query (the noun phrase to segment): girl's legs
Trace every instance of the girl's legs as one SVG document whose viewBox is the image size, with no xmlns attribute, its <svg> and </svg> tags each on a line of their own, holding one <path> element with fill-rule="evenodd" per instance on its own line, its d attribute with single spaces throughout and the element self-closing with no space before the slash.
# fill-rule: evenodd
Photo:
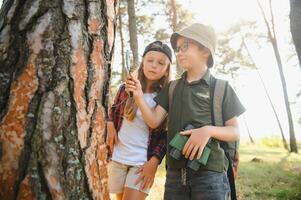
<svg viewBox="0 0 301 200">
<path fill-rule="evenodd" d="M 123 196 L 124 193 L 118 193 L 120 194 L 116 194 L 116 200 L 122 200 Z"/>
<path fill-rule="evenodd" d="M 142 192 L 140 189 L 142 182 L 141 182 L 136 185 L 135 183 L 138 178 L 140 174 L 137 174 L 137 170 L 140 168 L 136 166 L 131 166 L 128 171 L 127 176 L 124 187 L 123 196 L 123 200 L 144 200 L 148 194 L 150 189 L 144 189 Z"/>
<path fill-rule="evenodd" d="M 139 191 L 138 190 L 126 187 L 125 186 L 122 200 L 143 200 L 145 199 L 147 195 L 143 192 Z"/>
<path fill-rule="evenodd" d="M 140 175 L 136 173 L 139 167 L 135 166 L 130 166 L 113 161 L 112 160 L 109 164 L 108 169 L 109 180 L 108 180 L 110 192 L 116 194 L 116 199 L 119 200 L 144 200 L 146 197 L 149 191 L 149 189 L 144 189 L 146 190 L 140 191 L 139 189 L 142 183 L 142 182 L 136 185 L 135 183 L 139 176 Z"/>
<path fill-rule="evenodd" d="M 117 194 L 115 195 L 117 200 L 122 200 L 124 190 L 124 186 L 127 175 L 127 172 L 129 168 L 128 166 L 114 161 L 111 161 L 108 166 L 108 182 L 110 193 Z"/>
</svg>

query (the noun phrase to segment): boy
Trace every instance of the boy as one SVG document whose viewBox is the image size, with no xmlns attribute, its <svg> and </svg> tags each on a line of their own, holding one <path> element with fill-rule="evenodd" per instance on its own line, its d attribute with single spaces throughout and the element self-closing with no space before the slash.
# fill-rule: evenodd
<svg viewBox="0 0 301 200">
<path fill-rule="evenodd" d="M 167 171 L 164 198 L 166 200 L 184 200 L 188 199 L 207 200 L 221 200 L 228 199 L 229 195 L 229 185 L 226 173 L 228 165 L 228 161 L 223 150 L 220 146 L 220 141 L 234 141 L 239 139 L 239 130 L 237 121 L 237 117 L 245 111 L 234 91 L 229 85 L 227 86 L 222 107 L 222 114 L 225 125 L 224 127 L 213 126 L 211 111 L 210 92 L 211 81 L 212 76 L 209 70 L 213 65 L 214 61 L 213 57 L 216 47 L 216 36 L 214 30 L 209 26 L 195 23 L 179 32 L 173 33 L 171 37 L 171 44 L 175 52 L 178 63 L 185 71 L 174 89 L 172 101 L 170 106 L 169 91 L 169 87 L 164 88 L 155 99 L 158 105 L 153 109 L 149 108 L 143 99 L 140 82 L 135 79 L 128 79 L 126 87 L 128 91 L 132 91 L 136 103 L 141 110 L 145 122 L 152 128 L 156 128 L 164 119 L 168 112 L 169 118 L 168 127 L 167 144 L 172 140 L 176 133 L 181 131 L 181 134 L 190 136 L 182 151 L 185 158 L 177 160 L 170 156 L 170 150 L 172 148 L 168 144 L 166 159 Z M 199 159 L 207 143 L 210 143 L 211 152 L 206 165 L 202 165 L 196 172 L 187 167 L 187 160 L 193 160 L 195 156 Z M 192 125 L 195 128 L 187 131 L 182 131 L 188 124 Z"/>
</svg>

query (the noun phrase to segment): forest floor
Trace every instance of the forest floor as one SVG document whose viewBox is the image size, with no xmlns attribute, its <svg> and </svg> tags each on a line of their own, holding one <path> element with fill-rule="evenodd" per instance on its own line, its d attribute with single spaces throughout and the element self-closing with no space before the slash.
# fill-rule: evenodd
<svg viewBox="0 0 301 200">
<path fill-rule="evenodd" d="M 301 154 L 289 153 L 284 148 L 277 145 L 270 144 L 270 143 L 266 141 L 260 144 L 240 144 L 240 157 L 239 174 L 236 180 L 237 191 L 239 200 L 301 200 Z M 163 199 L 165 179 L 165 162 L 163 161 L 157 171 L 154 184 L 147 199 L 148 200 L 159 200 Z M 299 151 L 301 151 L 301 145 L 299 145 Z M 111 199 L 115 199 L 113 195 Z"/>
</svg>

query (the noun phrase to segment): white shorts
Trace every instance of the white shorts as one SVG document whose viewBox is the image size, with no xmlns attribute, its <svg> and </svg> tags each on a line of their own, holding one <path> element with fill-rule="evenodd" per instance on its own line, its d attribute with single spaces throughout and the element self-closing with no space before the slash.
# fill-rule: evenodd
<svg viewBox="0 0 301 200">
<path fill-rule="evenodd" d="M 126 187 L 137 190 L 144 193 L 148 195 L 149 194 L 150 188 L 145 188 L 147 189 L 141 190 L 139 189 L 142 183 L 142 181 L 135 185 L 135 183 L 139 176 L 139 172 L 137 175 L 136 171 L 140 168 L 137 166 L 131 166 L 120 163 L 115 161 L 111 161 L 108 166 L 108 182 L 110 193 L 118 194 L 123 193 L 124 187 Z"/>
</svg>

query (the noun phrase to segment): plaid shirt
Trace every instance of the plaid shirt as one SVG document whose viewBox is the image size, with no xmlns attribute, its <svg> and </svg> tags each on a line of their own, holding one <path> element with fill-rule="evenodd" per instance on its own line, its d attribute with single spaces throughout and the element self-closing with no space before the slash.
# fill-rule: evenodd
<svg viewBox="0 0 301 200">
<path fill-rule="evenodd" d="M 108 121 L 113 121 L 115 127 L 118 135 L 118 133 L 121 127 L 124 116 L 124 114 L 126 102 L 128 95 L 126 91 L 125 90 L 125 86 L 126 85 L 122 84 L 119 89 L 116 95 L 115 96 L 113 104 L 109 110 Z M 165 131 L 161 131 L 159 132 L 155 130 L 157 129 L 150 129 L 149 127 L 150 132 L 149 136 L 147 152 L 147 160 L 149 160 L 152 156 L 156 156 L 160 161 L 161 162 L 166 153 L 166 146 L 167 138 L 166 136 L 167 132 Z"/>
</svg>

